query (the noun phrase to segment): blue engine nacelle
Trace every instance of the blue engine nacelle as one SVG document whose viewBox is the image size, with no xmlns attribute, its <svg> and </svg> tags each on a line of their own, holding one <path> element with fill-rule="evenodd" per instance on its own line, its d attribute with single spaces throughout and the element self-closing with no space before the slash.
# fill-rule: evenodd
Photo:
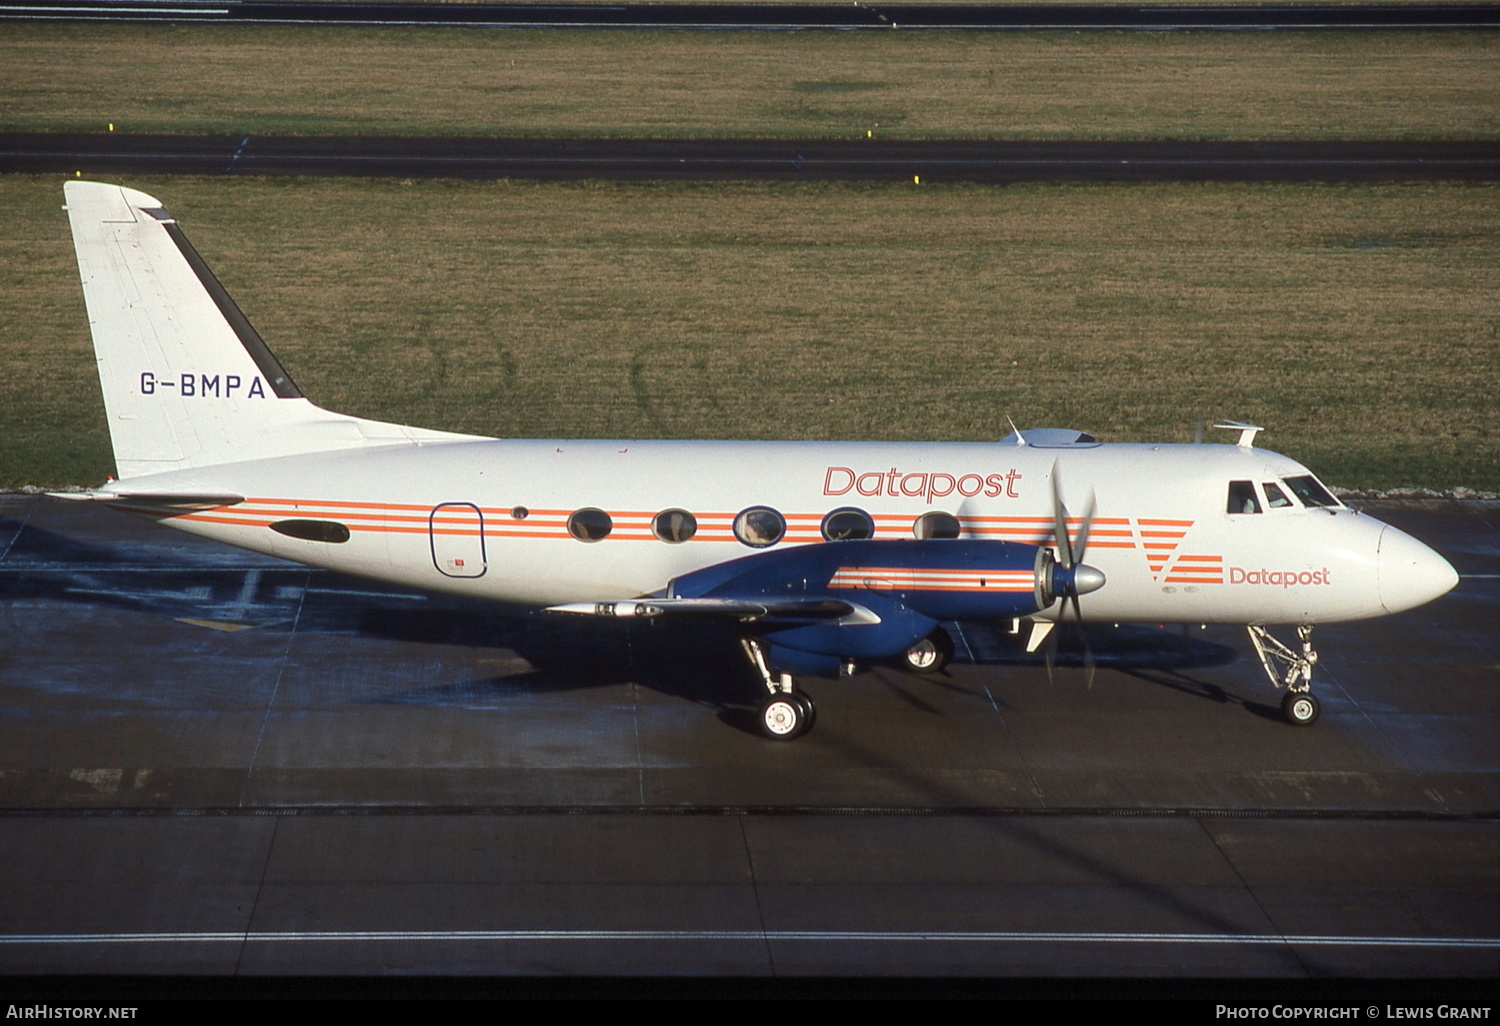
<svg viewBox="0 0 1500 1026">
<path fill-rule="evenodd" d="M 940 621 L 958 619 L 1006 619 L 1029 615 L 1049 606 L 1072 580 L 1073 571 L 1058 566 L 1047 549 L 1005 541 L 944 539 L 940 540 L 849 540 L 778 549 L 711 566 L 675 579 L 668 588 L 669 598 L 711 598 L 766 603 L 776 610 L 753 621 L 747 628 L 780 652 L 777 661 L 786 672 L 829 673 L 845 658 L 880 659 L 894 657 L 931 633 Z M 843 608 L 850 607 L 847 615 L 829 615 L 828 607 Z"/>
</svg>

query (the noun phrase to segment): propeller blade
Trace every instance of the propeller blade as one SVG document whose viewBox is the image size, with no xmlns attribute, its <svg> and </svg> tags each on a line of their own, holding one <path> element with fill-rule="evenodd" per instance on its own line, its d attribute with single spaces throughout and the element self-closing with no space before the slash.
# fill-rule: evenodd
<svg viewBox="0 0 1500 1026">
<path fill-rule="evenodd" d="M 1051 474 L 1054 503 L 1054 539 L 1058 549 L 1059 561 L 1065 570 L 1074 567 L 1074 556 L 1067 524 L 1068 512 L 1062 498 L 1059 467 L 1057 461 L 1054 461 Z"/>
<path fill-rule="evenodd" d="M 974 521 L 977 505 L 972 497 L 965 497 L 960 502 L 954 514 L 960 525 L 960 537 L 964 536 L 965 532 L 969 532 Z"/>
<path fill-rule="evenodd" d="M 1068 572 L 1062 592 L 1058 615 L 1059 626 L 1067 619 L 1070 604 L 1083 653 L 1086 687 L 1091 688 L 1095 672 L 1095 661 L 1084 631 L 1079 594 L 1097 589 L 1104 583 L 1102 573 L 1083 564 L 1097 505 L 1097 493 L 1091 489 L 1089 500 L 1080 524 L 1076 539 L 1071 536 L 1068 523 L 1069 515 L 1063 496 L 1058 463 L 1054 461 L 1051 474 L 1054 504 L 1054 535 L 1058 553 L 1058 564 Z M 1046 652 L 1046 666 L 1049 683 L 1054 682 L 1059 630 L 1054 630 L 1048 637 Z"/>
<path fill-rule="evenodd" d="M 1073 619 L 1082 652 L 1081 664 L 1084 670 L 1085 689 L 1091 689 L 1096 670 L 1096 663 L 1092 653 L 1092 649 L 1083 628 L 1077 595 L 1070 593 L 1065 599 L 1059 612 L 1058 624 L 1059 628 L 1069 619 L 1067 611 L 1070 602 L 1073 609 Z M 1045 667 L 1049 685 L 1056 684 L 1059 638 L 1063 631 L 1059 629 L 1055 629 L 1049 633 L 1044 648 Z"/>
<path fill-rule="evenodd" d="M 1071 593 L 1071 599 L 1076 617 L 1078 637 L 1083 649 L 1083 664 L 1085 672 L 1085 689 L 1091 689 L 1095 673 L 1096 666 L 1091 647 L 1084 630 L 1079 601 L 1078 593 L 1075 588 Z"/>
<path fill-rule="evenodd" d="M 1089 534 L 1095 516 L 1097 503 L 1095 492 L 1091 489 L 1089 501 L 1084 514 L 1077 538 L 1074 544 L 1074 552 L 1077 564 L 1082 564 L 1085 558 Z"/>
</svg>

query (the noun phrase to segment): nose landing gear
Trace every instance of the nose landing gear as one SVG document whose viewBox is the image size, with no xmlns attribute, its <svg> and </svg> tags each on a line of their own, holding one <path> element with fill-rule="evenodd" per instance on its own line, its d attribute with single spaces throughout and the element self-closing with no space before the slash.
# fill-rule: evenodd
<svg viewBox="0 0 1500 1026">
<path fill-rule="evenodd" d="M 1284 715 L 1290 724 L 1301 726 L 1309 726 L 1317 720 L 1320 714 L 1320 706 L 1315 696 L 1308 692 L 1289 692 L 1283 699 L 1281 704 Z"/>
<path fill-rule="evenodd" d="M 1297 726 L 1311 726 L 1320 716 L 1320 704 L 1311 691 L 1312 670 L 1319 658 L 1311 643 L 1312 625 L 1300 625 L 1296 628 L 1302 651 L 1297 652 L 1271 635 L 1264 626 L 1248 625 L 1247 630 L 1267 677 L 1273 686 L 1288 689 L 1281 704 L 1284 716 L 1290 724 Z"/>
</svg>

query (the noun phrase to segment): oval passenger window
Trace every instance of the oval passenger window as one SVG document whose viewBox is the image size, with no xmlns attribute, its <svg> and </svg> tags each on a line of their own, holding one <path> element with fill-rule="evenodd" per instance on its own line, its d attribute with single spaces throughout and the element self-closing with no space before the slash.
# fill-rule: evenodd
<svg viewBox="0 0 1500 1026">
<path fill-rule="evenodd" d="M 681 543 L 693 538 L 697 530 L 697 521 L 692 513 L 679 509 L 669 509 L 656 514 L 652 522 L 653 533 L 661 540 L 671 543 Z"/>
<path fill-rule="evenodd" d="M 603 539 L 609 535 L 613 527 L 612 519 L 605 511 L 595 508 L 586 508 L 574 512 L 569 518 L 567 525 L 571 535 L 581 541 L 596 542 Z"/>
<path fill-rule="evenodd" d="M 869 514 L 862 510 L 850 507 L 836 510 L 828 514 L 822 522 L 821 529 L 824 538 L 831 541 L 868 539 L 873 536 L 874 528 L 873 521 Z"/>
<path fill-rule="evenodd" d="M 945 512 L 930 512 L 919 517 L 913 524 L 913 535 L 919 539 L 957 539 L 961 533 L 961 524 L 957 518 Z"/>
<path fill-rule="evenodd" d="M 750 547 L 761 548 L 773 545 L 784 536 L 786 528 L 785 520 L 779 512 L 768 507 L 752 507 L 741 512 L 734 520 L 733 529 L 735 536 L 743 543 Z"/>
</svg>

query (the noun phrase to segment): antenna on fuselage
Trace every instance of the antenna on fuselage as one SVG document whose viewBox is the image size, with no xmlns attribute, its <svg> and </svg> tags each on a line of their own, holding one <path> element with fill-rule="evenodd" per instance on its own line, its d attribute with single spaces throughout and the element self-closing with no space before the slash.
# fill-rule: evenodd
<svg viewBox="0 0 1500 1026">
<path fill-rule="evenodd" d="M 1241 434 L 1235 445 L 1244 448 L 1252 448 L 1256 434 L 1264 430 L 1263 427 L 1248 424 L 1236 421 L 1225 421 L 1214 425 L 1214 429 L 1240 430 Z"/>
<path fill-rule="evenodd" d="M 1026 440 L 1015 424 L 1012 418 L 1007 415 L 1007 421 L 1010 425 L 1013 433 L 1017 439 L 1016 443 L 1019 447 L 1027 444 Z"/>
</svg>

